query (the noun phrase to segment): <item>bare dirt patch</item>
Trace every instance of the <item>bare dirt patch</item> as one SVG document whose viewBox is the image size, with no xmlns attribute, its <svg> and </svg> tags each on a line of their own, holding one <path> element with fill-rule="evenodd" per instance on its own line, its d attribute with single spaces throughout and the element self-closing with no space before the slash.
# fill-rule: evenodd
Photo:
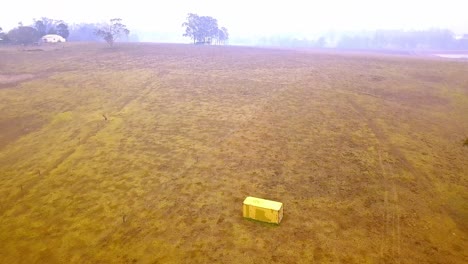
<svg viewBox="0 0 468 264">
<path fill-rule="evenodd" d="M 21 82 L 35 78 L 35 75 L 31 74 L 0 74 L 0 88 L 3 88 L 12 84 L 16 84 Z"/>
<path fill-rule="evenodd" d="M 22 136 L 37 130 L 43 125 L 44 121 L 33 115 L 24 117 L 4 120 L 0 120 L 0 127 L 2 128 L 2 132 L 0 135 L 0 149 L 11 143 L 12 143 Z"/>
</svg>

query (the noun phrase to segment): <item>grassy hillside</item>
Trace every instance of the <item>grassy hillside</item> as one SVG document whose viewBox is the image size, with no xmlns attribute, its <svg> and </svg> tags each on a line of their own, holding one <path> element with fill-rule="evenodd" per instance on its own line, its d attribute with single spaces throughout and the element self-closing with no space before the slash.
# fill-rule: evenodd
<svg viewBox="0 0 468 264">
<path fill-rule="evenodd" d="M 119 44 L 114 50 L 98 44 L 69 44 L 38 51 L 21 51 L 10 48 L 0 49 L 0 263 L 386 263 L 466 263 L 468 256 L 468 147 L 464 146 L 468 131 L 468 64 L 454 61 L 369 54 L 345 54 L 229 47 L 141 44 Z M 284 216 L 282 224 L 275 226 L 242 219 L 242 201 L 248 195 L 284 202 Z"/>
</svg>

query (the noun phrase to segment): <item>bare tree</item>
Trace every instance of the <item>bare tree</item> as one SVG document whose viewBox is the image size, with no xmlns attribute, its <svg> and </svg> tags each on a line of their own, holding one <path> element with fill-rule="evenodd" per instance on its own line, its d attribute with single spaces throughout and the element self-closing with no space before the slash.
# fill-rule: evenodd
<svg viewBox="0 0 468 264">
<path fill-rule="evenodd" d="M 122 24 L 122 19 L 118 18 L 115 18 L 110 20 L 110 24 L 96 31 L 95 34 L 100 37 L 101 37 L 112 47 L 115 41 L 118 39 L 123 35 L 128 36 L 129 32 L 130 32 L 126 27 L 126 25 Z"/>
</svg>

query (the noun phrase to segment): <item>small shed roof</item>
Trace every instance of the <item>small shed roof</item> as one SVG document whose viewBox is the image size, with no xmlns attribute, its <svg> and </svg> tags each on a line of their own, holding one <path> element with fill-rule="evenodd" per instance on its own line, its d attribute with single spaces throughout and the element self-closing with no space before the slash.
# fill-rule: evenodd
<svg viewBox="0 0 468 264">
<path fill-rule="evenodd" d="M 279 202 L 263 199 L 249 196 L 244 200 L 244 204 L 249 205 L 257 206 L 258 207 L 276 210 L 280 210 L 283 205 L 281 202 Z"/>
</svg>

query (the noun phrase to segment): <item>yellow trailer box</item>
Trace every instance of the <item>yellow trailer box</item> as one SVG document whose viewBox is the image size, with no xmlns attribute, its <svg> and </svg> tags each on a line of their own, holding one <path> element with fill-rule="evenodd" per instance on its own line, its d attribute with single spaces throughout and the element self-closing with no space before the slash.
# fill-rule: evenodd
<svg viewBox="0 0 468 264">
<path fill-rule="evenodd" d="M 251 197 L 249 196 L 244 200 L 243 205 L 243 217 L 244 217 L 256 220 L 270 223 L 279 224 L 283 217 L 283 203 L 259 198 Z"/>
</svg>

